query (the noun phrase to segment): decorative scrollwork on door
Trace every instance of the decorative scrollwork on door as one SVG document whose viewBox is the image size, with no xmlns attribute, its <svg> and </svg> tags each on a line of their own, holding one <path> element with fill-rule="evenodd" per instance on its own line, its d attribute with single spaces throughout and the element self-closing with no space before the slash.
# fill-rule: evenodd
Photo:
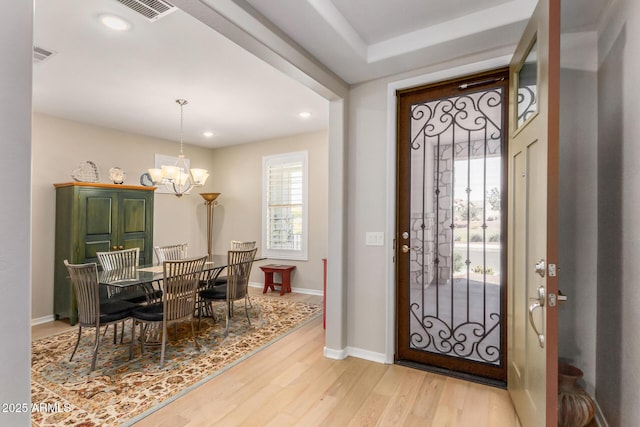
<svg viewBox="0 0 640 427">
<path fill-rule="evenodd" d="M 411 163 L 412 167 L 411 216 L 412 231 L 409 246 L 425 248 L 422 252 L 412 253 L 410 265 L 410 348 L 486 363 L 502 365 L 501 330 L 502 319 L 501 264 L 501 161 L 503 138 L 503 118 L 505 94 L 502 88 L 497 87 L 411 105 Z"/>
</svg>

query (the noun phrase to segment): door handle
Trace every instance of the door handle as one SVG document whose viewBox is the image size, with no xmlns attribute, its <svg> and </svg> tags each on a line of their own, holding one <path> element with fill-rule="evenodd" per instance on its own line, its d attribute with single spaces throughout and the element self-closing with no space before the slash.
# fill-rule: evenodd
<svg viewBox="0 0 640 427">
<path fill-rule="evenodd" d="M 412 250 L 417 252 L 421 252 L 422 251 L 422 247 L 415 246 L 413 247 L 409 247 L 409 246 L 405 244 L 406 245 L 402 245 L 401 250 L 403 253 L 407 253 Z"/>
<path fill-rule="evenodd" d="M 537 336 L 540 347 L 544 348 L 545 341 L 545 337 L 538 329 L 533 318 L 533 314 L 536 309 L 544 307 L 546 294 L 544 286 L 540 286 L 537 291 L 538 291 L 538 296 L 537 300 L 529 305 L 528 316 L 530 324 Z"/>
<path fill-rule="evenodd" d="M 544 259 L 542 259 L 537 263 L 535 265 L 535 272 L 544 278 L 546 271 L 546 265 Z"/>
<path fill-rule="evenodd" d="M 565 303 L 567 300 L 567 296 L 562 293 L 563 292 L 559 290 L 557 300 L 558 298 L 558 303 Z"/>
</svg>

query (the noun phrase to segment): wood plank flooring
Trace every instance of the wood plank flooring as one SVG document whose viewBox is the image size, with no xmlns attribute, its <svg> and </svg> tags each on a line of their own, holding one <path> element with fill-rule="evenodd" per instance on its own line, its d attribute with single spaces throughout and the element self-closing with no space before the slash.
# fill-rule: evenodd
<svg viewBox="0 0 640 427">
<path fill-rule="evenodd" d="M 520 427 L 507 391 L 396 365 L 385 365 L 351 357 L 341 361 L 328 359 L 323 356 L 324 332 L 321 318 L 313 321 L 260 352 L 136 423 L 134 427 L 233 426 L 406 426 Z M 70 328 L 63 321 L 33 327 L 33 339 Z M 322 302 L 320 297 L 291 293 L 281 297 L 310 302 Z M 279 298 L 277 291 L 266 295 Z M 251 293 L 261 293 L 256 288 Z"/>
</svg>

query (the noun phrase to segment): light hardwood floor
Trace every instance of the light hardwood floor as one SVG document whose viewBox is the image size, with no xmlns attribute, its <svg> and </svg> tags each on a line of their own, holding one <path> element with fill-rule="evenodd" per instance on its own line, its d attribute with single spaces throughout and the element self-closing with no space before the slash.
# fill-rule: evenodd
<svg viewBox="0 0 640 427">
<path fill-rule="evenodd" d="M 396 365 L 384 365 L 352 357 L 339 361 L 323 357 L 324 333 L 320 317 L 239 364 L 138 422 L 134 427 L 227 426 L 429 426 L 509 427 L 520 426 L 507 392 L 503 390 Z M 70 327 L 62 321 L 34 327 L 33 338 L 48 335 Z M 312 302 L 322 302 L 320 297 L 292 293 L 281 297 Z M 268 296 L 280 298 L 277 293 L 267 293 Z M 251 293 L 261 293 L 256 288 Z"/>
</svg>

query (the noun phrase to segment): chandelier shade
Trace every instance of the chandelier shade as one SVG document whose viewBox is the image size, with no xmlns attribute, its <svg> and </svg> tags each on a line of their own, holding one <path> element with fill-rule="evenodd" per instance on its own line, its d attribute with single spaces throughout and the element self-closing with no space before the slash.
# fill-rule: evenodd
<svg viewBox="0 0 640 427">
<path fill-rule="evenodd" d="M 204 185 L 209 175 L 206 169 L 197 168 L 189 169 L 183 153 L 183 108 L 189 101 L 182 99 L 175 100 L 180 106 L 180 152 L 177 161 L 174 165 L 162 165 L 161 168 L 153 168 L 149 169 L 149 174 L 154 185 L 164 185 L 178 197 L 180 197 L 194 187 L 200 187 Z"/>
</svg>

